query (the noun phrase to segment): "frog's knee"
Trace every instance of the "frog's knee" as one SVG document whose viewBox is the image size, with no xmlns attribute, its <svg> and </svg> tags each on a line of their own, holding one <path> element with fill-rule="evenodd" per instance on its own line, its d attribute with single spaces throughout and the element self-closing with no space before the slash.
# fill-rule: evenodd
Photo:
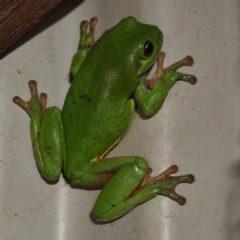
<svg viewBox="0 0 240 240">
<path fill-rule="evenodd" d="M 58 181 L 61 174 L 61 168 L 59 167 L 47 167 L 46 169 L 45 167 L 45 171 L 42 174 L 42 176 L 47 180 L 45 181 L 52 182 L 56 182 Z"/>
<path fill-rule="evenodd" d="M 143 171 L 147 172 L 149 168 L 149 166 L 146 160 L 147 159 L 145 159 L 141 157 L 137 156 L 135 159 L 134 164 L 138 167 L 142 169 Z"/>
</svg>

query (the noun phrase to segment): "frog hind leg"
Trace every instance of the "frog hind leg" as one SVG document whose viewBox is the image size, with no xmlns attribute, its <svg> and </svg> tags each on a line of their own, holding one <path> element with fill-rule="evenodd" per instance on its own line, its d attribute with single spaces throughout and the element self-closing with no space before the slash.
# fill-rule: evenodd
<svg viewBox="0 0 240 240">
<path fill-rule="evenodd" d="M 71 67 L 71 72 L 73 76 L 75 76 L 79 69 L 81 65 L 89 50 L 92 46 L 94 43 L 94 31 L 98 21 L 98 18 L 94 17 L 89 22 L 87 21 L 82 21 L 80 25 L 80 38 L 79 42 L 78 51 L 74 56 L 72 60 Z M 90 25 L 90 28 L 89 33 L 87 32 L 88 28 L 88 25 Z"/>
<path fill-rule="evenodd" d="M 61 173 L 62 165 L 62 159 L 63 151 L 62 151 L 64 143 L 63 132 L 61 120 L 61 111 L 56 107 L 46 108 L 47 98 L 47 94 L 41 93 L 39 99 L 37 88 L 37 81 L 31 80 L 28 84 L 30 89 L 31 95 L 30 101 L 23 101 L 19 96 L 15 96 L 12 101 L 18 105 L 27 112 L 31 119 L 30 122 L 30 127 L 32 143 L 34 155 L 38 169 L 45 180 L 50 181 L 57 181 Z"/>
<path fill-rule="evenodd" d="M 106 222 L 114 220 L 124 215 L 138 205 L 160 195 L 166 196 L 172 199 L 181 205 L 185 205 L 186 199 L 175 192 L 175 187 L 181 183 L 190 183 L 194 182 L 194 178 L 192 174 L 181 176 L 169 176 L 172 174 L 177 172 L 178 168 L 174 165 L 161 174 L 155 177 L 151 177 L 151 171 L 146 160 L 140 157 L 121 157 L 117 158 L 105 159 L 91 163 L 86 174 L 81 180 L 81 184 L 91 188 L 103 187 L 103 188 L 98 197 L 92 210 L 92 215 L 98 222 Z"/>
<path fill-rule="evenodd" d="M 116 205 L 100 216 L 99 220 L 105 220 L 105 218 L 110 219 L 115 219 L 116 217 L 120 217 L 138 205 L 143 203 L 159 195 L 165 196 L 177 202 L 178 204 L 183 205 L 186 203 L 186 199 L 182 196 L 178 195 L 175 191 L 176 186 L 181 183 L 193 183 L 195 180 L 193 175 L 191 174 L 181 176 L 177 176 L 171 177 L 170 175 L 177 172 L 178 169 L 176 165 L 174 165 L 169 168 L 163 173 L 156 177 L 152 178 L 150 176 L 151 170 L 148 171 L 139 187 L 123 201 L 121 201 Z"/>
</svg>

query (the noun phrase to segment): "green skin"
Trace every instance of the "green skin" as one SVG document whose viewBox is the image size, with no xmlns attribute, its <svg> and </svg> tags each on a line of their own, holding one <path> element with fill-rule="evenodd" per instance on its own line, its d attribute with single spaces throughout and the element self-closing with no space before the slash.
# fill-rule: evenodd
<svg viewBox="0 0 240 240">
<path fill-rule="evenodd" d="M 191 174 L 172 178 L 170 175 L 177 172 L 177 166 L 172 166 L 161 174 L 155 177 L 150 177 L 151 171 L 146 160 L 142 157 L 132 156 L 103 159 L 106 154 L 119 142 L 128 129 L 133 117 L 136 102 L 145 115 L 152 116 L 158 111 L 172 86 L 179 80 L 187 81 L 195 85 L 196 77 L 175 71 L 182 66 L 192 66 L 193 60 L 189 56 L 163 70 L 163 62 L 165 54 L 160 52 L 163 40 L 162 32 L 156 26 L 143 24 L 132 18 L 125 18 L 107 32 L 95 43 L 93 39 L 94 29 L 97 23 L 97 18 L 93 18 L 90 22 L 90 30 L 88 34 L 88 22 L 84 21 L 81 25 L 81 36 L 78 50 L 73 59 L 71 68 L 74 78 L 65 100 L 62 112 L 56 107 L 46 108 L 47 94 L 41 94 L 39 99 L 36 82 L 32 80 L 29 84 L 32 97 L 30 101 L 26 102 L 16 96 L 13 101 L 25 110 L 31 118 L 31 134 L 34 154 L 37 166 L 43 178 L 49 181 L 57 181 L 62 171 L 67 178 L 73 183 L 90 189 L 103 188 L 92 210 L 92 215 L 98 222 L 107 222 L 119 218 L 138 205 L 159 195 L 167 196 L 182 205 L 186 202 L 185 198 L 179 195 L 174 191 L 177 184 L 182 183 L 191 183 L 195 180 Z M 158 65 L 157 70 L 152 80 L 147 80 L 145 75 L 157 59 Z"/>
</svg>

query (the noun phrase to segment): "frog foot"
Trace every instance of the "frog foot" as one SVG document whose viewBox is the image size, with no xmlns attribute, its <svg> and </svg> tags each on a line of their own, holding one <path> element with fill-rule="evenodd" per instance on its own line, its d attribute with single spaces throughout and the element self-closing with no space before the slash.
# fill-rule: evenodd
<svg viewBox="0 0 240 240">
<path fill-rule="evenodd" d="M 157 81 L 167 81 L 166 78 L 172 79 L 170 81 L 170 85 L 172 85 L 177 81 L 183 81 L 188 82 L 193 85 L 197 83 L 197 79 L 194 75 L 185 74 L 177 72 L 177 71 L 180 67 L 187 66 L 191 67 L 193 65 L 194 61 L 192 57 L 191 56 L 187 56 L 181 60 L 175 63 L 164 69 L 163 67 L 163 63 L 166 55 L 164 52 L 160 52 L 160 53 L 157 59 L 157 69 L 152 79 L 147 80 L 147 84 L 149 89 L 151 90 L 154 86 Z"/>
<path fill-rule="evenodd" d="M 154 177 L 151 177 L 150 175 L 152 171 L 151 169 L 146 173 L 145 177 L 135 193 L 136 195 L 136 192 L 140 192 L 144 189 L 149 188 L 153 190 L 158 192 L 158 195 L 162 195 L 167 197 L 177 202 L 178 204 L 183 205 L 186 203 L 186 199 L 182 196 L 178 195 L 175 191 L 176 186 L 179 184 L 183 183 L 187 183 L 192 184 L 195 180 L 194 176 L 191 174 L 184 175 L 180 176 L 173 176 L 172 178 L 171 174 L 177 173 L 178 169 L 177 165 L 173 165 L 159 175 Z"/>
<path fill-rule="evenodd" d="M 84 49 L 90 49 L 94 43 L 94 31 L 98 21 L 98 19 L 97 17 L 93 17 L 89 22 L 87 21 L 82 21 L 80 25 L 80 35 L 79 50 Z M 89 34 L 88 31 L 88 25 L 90 25 Z"/>
<path fill-rule="evenodd" d="M 33 80 L 30 80 L 28 83 L 31 95 L 31 99 L 29 101 L 25 101 L 20 98 L 19 96 L 15 96 L 13 99 L 13 102 L 19 106 L 28 113 L 28 114 L 31 118 L 33 114 L 38 114 L 40 119 L 41 119 L 46 109 L 47 99 L 47 94 L 43 93 L 40 94 L 40 96 L 39 98 L 37 87 L 37 82 Z"/>
</svg>

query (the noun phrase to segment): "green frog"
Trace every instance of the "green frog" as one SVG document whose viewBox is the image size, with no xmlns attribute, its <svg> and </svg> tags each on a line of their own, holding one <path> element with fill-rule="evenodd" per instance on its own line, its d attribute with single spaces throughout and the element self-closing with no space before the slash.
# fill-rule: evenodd
<svg viewBox="0 0 240 240">
<path fill-rule="evenodd" d="M 139 156 L 128 156 L 109 158 L 103 158 L 122 138 L 127 131 L 132 120 L 136 103 L 146 116 L 151 117 L 160 109 L 169 91 L 176 82 L 182 80 L 194 85 L 197 81 L 195 76 L 178 72 L 177 69 L 183 66 L 192 66 L 193 62 L 192 57 L 188 56 L 164 69 L 163 64 L 165 54 L 160 51 L 163 43 L 163 34 L 157 26 L 141 23 L 131 16 L 123 19 L 116 25 L 107 31 L 95 42 L 94 37 L 94 32 L 98 19 L 93 17 L 89 22 L 85 21 L 81 22 L 81 34 L 78 51 L 73 58 L 71 69 L 74 79 L 66 96 L 62 111 L 56 107 L 46 108 L 47 95 L 43 93 L 38 97 L 37 84 L 34 80 L 29 81 L 31 99 L 27 103 L 17 96 L 12 100 L 25 110 L 30 116 L 31 135 L 34 155 L 38 169 L 44 179 L 48 181 L 57 181 L 62 172 L 71 182 L 89 189 L 102 189 L 92 209 L 92 215 L 98 222 L 106 222 L 114 220 L 122 216 L 138 205 L 160 195 L 166 196 L 174 200 L 181 205 L 185 204 L 186 199 L 175 192 L 175 187 L 181 183 L 194 183 L 194 176 L 190 174 L 182 176 L 170 176 L 178 171 L 177 165 L 173 165 L 161 174 L 155 177 L 151 176 L 151 169 L 145 159 Z M 147 80 L 147 73 L 157 60 L 157 69 L 152 79 Z"/>
</svg>

